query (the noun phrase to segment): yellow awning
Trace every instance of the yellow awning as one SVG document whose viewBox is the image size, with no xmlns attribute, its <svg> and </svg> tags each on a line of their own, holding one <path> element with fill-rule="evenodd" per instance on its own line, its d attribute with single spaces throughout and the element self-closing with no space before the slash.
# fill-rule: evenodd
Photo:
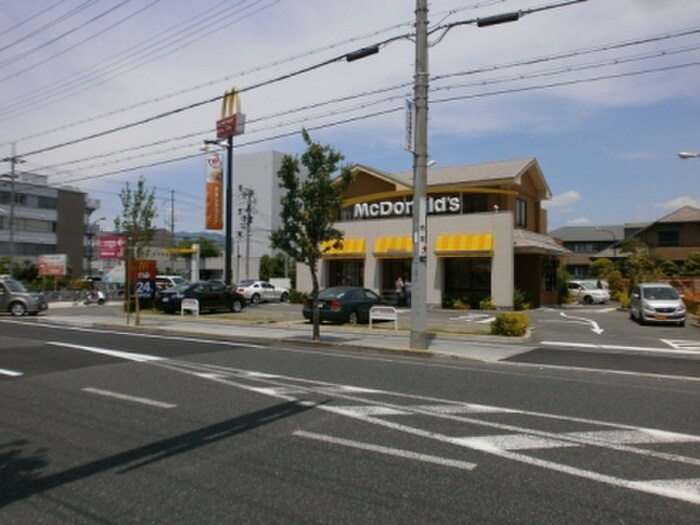
<svg viewBox="0 0 700 525">
<path fill-rule="evenodd" d="M 333 247 L 335 241 L 329 241 L 322 243 L 321 247 L 322 257 L 345 257 L 364 258 L 366 254 L 365 249 L 366 243 L 364 238 L 349 238 L 343 240 L 341 247 L 337 248 Z"/>
<path fill-rule="evenodd" d="M 411 237 L 407 236 L 405 237 L 385 237 L 377 238 L 374 245 L 374 255 L 377 257 L 411 257 L 413 247 Z"/>
<path fill-rule="evenodd" d="M 435 252 L 438 257 L 445 257 L 457 256 L 464 257 L 491 256 L 493 252 L 493 234 L 461 234 L 439 235 L 437 237 L 436 248 Z"/>
</svg>

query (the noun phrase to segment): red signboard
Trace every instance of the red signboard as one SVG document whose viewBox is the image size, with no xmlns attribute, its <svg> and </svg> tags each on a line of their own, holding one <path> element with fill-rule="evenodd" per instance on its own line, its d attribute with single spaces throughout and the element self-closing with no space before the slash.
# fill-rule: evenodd
<svg viewBox="0 0 700 525">
<path fill-rule="evenodd" d="M 157 272 L 156 260 L 137 259 L 129 260 L 129 280 L 132 282 L 146 280 L 154 280 Z"/>
<path fill-rule="evenodd" d="M 39 255 L 39 276 L 66 276 L 67 258 L 66 254 L 51 254 L 49 255 Z"/>
<path fill-rule="evenodd" d="M 217 137 L 221 139 L 241 134 L 244 132 L 245 119 L 245 115 L 241 113 L 235 113 L 217 121 Z"/>
<path fill-rule="evenodd" d="M 98 240 L 98 255 L 99 259 L 124 259 L 124 256 L 127 244 L 127 237 L 124 235 L 101 235 Z"/>
</svg>

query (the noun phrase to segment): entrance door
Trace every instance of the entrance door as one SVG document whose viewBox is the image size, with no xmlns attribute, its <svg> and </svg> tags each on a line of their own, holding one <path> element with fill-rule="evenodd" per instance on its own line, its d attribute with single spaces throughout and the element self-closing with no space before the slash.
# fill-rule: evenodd
<svg viewBox="0 0 700 525">
<path fill-rule="evenodd" d="M 346 259 L 344 260 L 332 260 L 328 261 L 329 267 L 329 286 L 364 286 L 364 259 Z"/>
</svg>

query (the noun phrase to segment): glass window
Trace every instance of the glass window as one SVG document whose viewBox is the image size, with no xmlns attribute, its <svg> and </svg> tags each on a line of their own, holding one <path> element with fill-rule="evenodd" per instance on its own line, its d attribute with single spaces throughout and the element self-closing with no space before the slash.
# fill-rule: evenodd
<svg viewBox="0 0 700 525">
<path fill-rule="evenodd" d="M 522 199 L 516 199 L 516 226 L 527 227 L 527 202 Z"/>
<path fill-rule="evenodd" d="M 675 247 L 680 246 L 679 231 L 677 230 L 673 230 L 669 231 L 658 231 L 658 247 Z"/>
</svg>

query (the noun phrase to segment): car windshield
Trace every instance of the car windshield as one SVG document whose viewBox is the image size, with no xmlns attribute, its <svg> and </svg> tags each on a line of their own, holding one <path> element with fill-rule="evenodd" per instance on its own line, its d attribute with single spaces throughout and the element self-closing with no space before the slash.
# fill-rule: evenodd
<svg viewBox="0 0 700 525">
<path fill-rule="evenodd" d="M 168 288 L 165 289 L 168 291 L 178 292 L 182 292 L 184 291 L 190 287 L 189 283 L 184 282 Z"/>
<path fill-rule="evenodd" d="M 9 279 L 5 281 L 5 283 L 6 287 L 12 292 L 22 293 L 26 293 L 28 291 L 21 282 L 11 279 Z"/>
<path fill-rule="evenodd" d="M 251 285 L 256 281 L 252 280 L 242 280 L 239 284 L 239 286 L 246 287 Z"/>
<path fill-rule="evenodd" d="M 598 288 L 595 283 L 591 282 L 589 282 L 583 281 L 585 282 L 581 282 L 581 285 L 584 289 L 589 290 L 593 290 L 598 289 Z"/>
<path fill-rule="evenodd" d="M 347 293 L 351 291 L 351 289 L 341 288 L 329 288 L 324 290 L 319 293 L 319 298 L 324 299 L 336 299 L 343 298 Z"/>
<path fill-rule="evenodd" d="M 673 300 L 678 299 L 678 295 L 675 289 L 670 287 L 650 287 L 643 289 L 643 295 L 646 299 L 655 300 Z"/>
</svg>

